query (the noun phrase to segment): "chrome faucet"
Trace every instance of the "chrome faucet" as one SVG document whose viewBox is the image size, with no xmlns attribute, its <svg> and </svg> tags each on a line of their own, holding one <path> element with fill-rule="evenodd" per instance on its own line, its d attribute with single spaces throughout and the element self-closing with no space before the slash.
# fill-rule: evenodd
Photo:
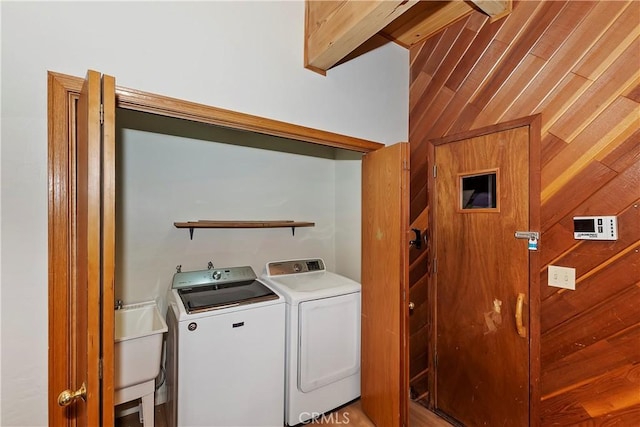
<svg viewBox="0 0 640 427">
<path fill-rule="evenodd" d="M 122 309 L 123 303 L 121 299 L 117 299 L 115 303 L 115 310 L 119 310 Z"/>
</svg>

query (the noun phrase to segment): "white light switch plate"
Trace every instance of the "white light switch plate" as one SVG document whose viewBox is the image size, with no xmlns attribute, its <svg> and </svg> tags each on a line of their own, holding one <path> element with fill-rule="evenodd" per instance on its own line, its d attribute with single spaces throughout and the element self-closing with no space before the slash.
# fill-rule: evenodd
<svg viewBox="0 0 640 427">
<path fill-rule="evenodd" d="M 575 290 L 575 268 L 563 267 L 549 265 L 548 270 L 548 285 L 572 290 Z"/>
</svg>

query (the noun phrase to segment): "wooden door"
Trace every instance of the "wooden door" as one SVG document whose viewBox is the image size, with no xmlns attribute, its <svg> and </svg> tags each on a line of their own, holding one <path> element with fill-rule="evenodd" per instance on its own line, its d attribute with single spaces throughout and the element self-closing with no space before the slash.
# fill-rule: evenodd
<svg viewBox="0 0 640 427">
<path fill-rule="evenodd" d="M 50 132 L 54 134 L 50 148 L 50 251 L 50 369 L 60 370 L 50 385 L 49 419 L 51 425 L 91 426 L 98 425 L 113 425 L 113 365 L 114 329 L 113 290 L 115 243 L 115 163 L 115 82 L 113 78 L 89 70 L 77 100 L 64 97 L 61 88 L 50 78 L 49 98 L 51 103 L 69 103 L 70 119 L 61 124 L 62 115 L 52 114 L 49 121 Z M 61 406 L 59 397 L 64 388 L 73 393 L 85 389 L 84 398 L 68 399 L 67 406 Z M 62 141 L 61 129 L 65 129 L 76 136 Z M 68 163 L 61 162 L 60 157 L 67 155 Z M 61 164 L 67 164 L 67 171 L 60 170 Z M 56 250 L 64 251 L 64 255 L 58 254 Z"/>
<path fill-rule="evenodd" d="M 529 423 L 530 386 L 529 333 L 519 334 L 516 325 L 516 304 L 519 293 L 524 295 L 523 322 L 527 324 L 529 317 L 529 258 L 528 241 L 515 239 L 515 231 L 529 231 L 530 224 L 529 195 L 529 126 L 515 128 L 449 142 L 435 147 L 435 192 L 434 197 L 436 313 L 435 375 L 436 379 L 435 404 L 437 410 L 466 425 L 500 425 L 523 426 Z"/>
<path fill-rule="evenodd" d="M 392 427 L 406 425 L 408 417 L 408 339 L 407 335 L 408 321 L 408 212 L 409 156 L 408 143 L 400 143 L 366 154 L 362 159 L 362 320 L 361 399 L 363 411 L 378 426 Z"/>
</svg>

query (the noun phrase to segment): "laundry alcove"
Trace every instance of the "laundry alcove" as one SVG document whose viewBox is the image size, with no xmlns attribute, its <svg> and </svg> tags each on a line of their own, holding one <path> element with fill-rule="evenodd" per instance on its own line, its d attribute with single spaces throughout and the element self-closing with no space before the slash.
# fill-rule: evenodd
<svg viewBox="0 0 640 427">
<path fill-rule="evenodd" d="M 333 264 L 331 268 L 356 280 L 360 277 L 360 223 L 361 153 L 276 137 L 117 108 L 116 114 L 116 277 L 115 296 L 126 303 L 159 298 L 161 307 L 165 309 L 164 298 L 178 264 L 185 270 L 205 269 L 210 260 L 217 267 L 249 265 L 259 274 L 268 260 L 318 256 Z M 289 228 L 263 228 L 197 229 L 191 240 L 187 231 L 174 227 L 175 221 L 214 220 L 285 220 L 314 221 L 315 227 L 298 228 L 293 236 Z"/>
<path fill-rule="evenodd" d="M 142 288 L 125 275 L 135 265 L 125 259 L 127 243 L 141 258 L 138 263 L 146 266 L 154 297 L 161 299 L 176 265 L 163 256 L 159 247 L 175 242 L 192 251 L 201 243 L 213 246 L 218 241 L 244 236 L 236 253 L 257 252 L 255 236 L 264 233 L 264 242 L 280 239 L 284 247 L 318 233 L 314 238 L 326 240 L 317 247 L 326 252 L 341 248 L 349 256 L 335 256 L 335 271 L 351 278 L 363 271 L 363 358 L 371 356 L 363 369 L 362 396 L 363 408 L 367 414 L 381 410 L 394 423 L 406 418 L 408 381 L 406 345 L 408 310 L 403 296 L 407 294 L 408 144 L 396 144 L 387 148 L 378 143 L 115 86 L 113 78 L 101 77 L 112 89 L 103 91 L 104 125 L 99 125 L 102 108 L 96 104 L 95 91 L 100 92 L 100 75 L 90 70 L 86 80 L 49 72 L 49 160 L 50 194 L 49 215 L 50 233 L 49 251 L 50 281 L 49 320 L 51 333 L 49 362 L 50 420 L 53 424 L 66 417 L 55 404 L 59 390 L 74 388 L 83 381 L 84 373 L 75 369 L 71 355 L 85 355 L 90 376 L 102 375 L 100 384 L 90 383 L 86 403 L 89 417 L 111 424 L 113 355 L 113 315 L 109 314 L 119 285 L 103 279 L 117 273 L 127 291 L 136 292 Z M 172 226 L 178 220 L 217 218 L 172 217 L 162 221 L 164 233 L 172 233 L 176 240 L 144 241 L 154 230 L 141 227 L 141 243 L 105 239 L 105 234 L 92 231 L 91 238 L 99 240 L 89 258 L 76 258 L 76 173 L 88 160 L 91 167 L 102 164 L 101 168 L 89 174 L 89 207 L 92 213 L 105 208 L 97 219 L 99 228 L 127 238 L 132 225 L 125 220 L 116 227 L 116 209 L 110 210 L 111 200 L 115 199 L 115 206 L 131 203 L 118 185 L 136 185 L 147 180 L 149 187 L 134 191 L 136 208 L 146 213 L 140 221 L 156 218 L 161 207 L 171 206 L 177 187 L 165 194 L 157 187 L 157 181 L 167 182 L 167 163 L 178 159 L 167 152 L 159 157 L 159 147 L 165 137 L 190 139 L 200 162 L 207 159 L 198 152 L 203 147 L 225 150 L 232 148 L 238 162 L 254 167 L 275 166 L 279 175 L 292 158 L 303 159 L 315 168 L 304 167 L 281 183 L 293 186 L 289 191 L 312 194 L 319 182 L 335 192 L 329 212 L 333 212 L 335 226 L 326 228 L 315 218 L 290 218 L 317 222 L 315 227 L 304 228 L 293 237 L 284 229 L 202 230 L 191 242 L 186 232 Z M 274 139 L 268 141 L 270 149 L 250 138 L 211 142 L 212 136 L 201 137 L 202 128 L 181 132 L 162 122 L 140 130 L 144 121 L 117 117 L 116 108 L 135 114 L 142 113 L 159 116 L 144 118 L 153 121 L 177 120 L 234 130 L 244 135 L 257 134 L 290 141 L 274 150 Z M 138 154 L 147 165 L 138 169 L 139 177 L 128 176 L 117 164 L 133 160 L 118 144 L 119 132 L 140 135 Z M 77 323 L 90 314 L 91 320 L 83 326 L 102 343 L 99 349 L 88 354 L 74 340 Z M 218 208 L 226 201 L 215 199 L 220 190 L 212 180 L 204 191 L 192 184 L 201 178 L 190 176 L 190 189 L 204 205 L 214 199 Z M 85 282 L 74 280 L 78 266 L 89 265 L 96 256 L 107 263 L 99 262 L 100 271 Z M 89 157 L 76 157 L 82 136 L 76 123 L 89 119 Z M 77 311 L 75 296 L 90 293 L 91 305 L 102 304 L 101 313 Z M 87 82 L 90 95 L 88 117 L 75 113 L 83 82 Z M 225 158 L 211 153 L 211 160 L 200 164 L 205 170 Z M 212 257 L 206 247 L 202 247 L 201 269 Z M 328 184 L 321 170 L 333 170 L 334 181 Z M 162 259 L 162 271 L 154 269 L 150 259 Z M 366 154 L 361 157 L 339 151 L 328 155 L 335 148 Z M 399 367 L 381 375 L 380 364 Z M 278 197 L 263 199 L 263 205 L 278 204 Z M 235 202 L 250 214 L 247 202 L 238 198 Z M 95 136 L 102 138 L 102 148 L 95 151 Z M 381 406 L 375 402 L 378 395 L 391 404 Z M 352 188 L 342 182 L 357 183 L 362 168 L 362 181 Z M 258 210 L 249 219 L 266 219 Z M 300 177 L 311 173 L 312 180 L 301 182 Z M 360 206 L 364 213 L 360 215 L 350 211 Z M 314 146 L 333 147 L 328 153 Z M 234 173 L 248 166 L 243 164 L 233 168 Z M 102 188 L 101 195 L 95 198 L 95 188 Z M 273 156 L 274 162 L 265 161 L 264 155 Z M 286 215 L 275 219 L 289 219 L 290 206 Z M 354 255 L 361 244 L 362 255 Z M 140 293 L 129 297 L 142 300 Z M 266 243 L 260 250 L 272 250 Z M 149 250 L 161 252 L 149 256 Z"/>
</svg>

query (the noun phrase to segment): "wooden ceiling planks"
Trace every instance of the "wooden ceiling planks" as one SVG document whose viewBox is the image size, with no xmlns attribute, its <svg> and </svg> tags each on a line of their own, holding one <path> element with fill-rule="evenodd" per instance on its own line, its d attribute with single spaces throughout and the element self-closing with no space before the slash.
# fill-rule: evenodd
<svg viewBox="0 0 640 427">
<path fill-rule="evenodd" d="M 541 423 L 543 425 L 552 425 L 560 416 L 564 421 L 564 425 L 585 425 L 585 420 L 590 425 L 605 425 L 636 426 L 640 412 L 633 404 L 621 408 L 616 403 L 623 401 L 633 401 L 637 392 L 637 385 L 627 378 L 637 377 L 639 368 L 627 364 L 617 369 L 613 369 L 591 378 L 587 382 L 577 383 L 576 387 L 567 388 L 562 392 L 544 400 Z M 584 406 L 587 406 L 594 410 L 594 397 L 600 398 L 599 411 L 593 411 L 591 415 Z M 601 358 L 595 358 L 591 361 L 594 366 L 598 366 Z M 574 402 L 585 402 L 585 405 L 575 405 Z M 610 401 L 613 396 L 617 397 L 617 401 Z M 602 407 L 608 407 L 604 411 Z"/>
<path fill-rule="evenodd" d="M 549 365 L 553 362 L 564 358 L 611 336 L 637 324 L 637 311 L 634 302 L 640 301 L 640 287 L 632 285 L 621 289 L 601 304 L 591 306 L 586 310 L 581 311 L 571 317 L 571 321 L 554 328 L 543 333 L 545 344 L 542 351 L 541 358 L 543 366 Z"/>
<path fill-rule="evenodd" d="M 638 25 L 639 15 L 633 8 L 626 8 L 616 20 L 615 25 L 611 25 L 573 69 L 572 71 L 577 74 L 594 81 L 600 77 L 622 53 L 627 47 L 631 45 L 640 34 L 640 25 Z"/>
<path fill-rule="evenodd" d="M 515 115 L 516 117 L 531 111 L 532 103 L 537 107 L 533 111 L 547 111 L 557 116 L 563 109 L 551 107 L 547 108 L 542 102 L 555 102 L 558 106 L 562 100 L 584 91 L 580 84 L 589 80 L 570 71 L 577 65 L 598 41 L 610 26 L 614 24 L 620 15 L 625 9 L 625 4 L 621 2 L 612 2 L 608 4 L 604 2 L 593 2 L 586 5 L 592 4 L 589 14 L 581 20 L 576 17 L 573 24 L 573 30 L 565 39 L 556 39 L 555 43 L 559 47 L 542 70 L 537 78 L 531 81 L 519 98 L 515 99 L 509 114 L 505 118 Z M 561 96 L 556 92 L 566 87 L 570 85 Z M 574 101 L 570 98 L 566 105 L 571 105 Z M 547 118 L 543 117 L 544 122 L 551 122 Z M 568 85 L 567 81 L 574 82 Z"/>
<path fill-rule="evenodd" d="M 546 63 L 543 59 L 533 54 L 527 54 L 513 71 L 511 75 L 494 94 L 492 98 L 480 112 L 472 124 L 472 128 L 477 128 L 501 121 L 501 118 L 506 115 L 514 101 L 525 88 L 528 83 L 539 73 Z"/>
<path fill-rule="evenodd" d="M 546 298 L 547 303 L 541 314 L 541 325 L 543 333 L 550 331 L 572 318 L 579 315 L 583 312 L 590 310 L 593 306 L 593 299 L 603 303 L 633 285 L 638 279 L 628 274 L 629 265 L 633 260 L 633 252 L 637 246 L 632 243 L 627 249 L 620 252 L 616 257 L 607 259 L 600 264 L 601 259 L 593 261 L 588 265 L 578 266 L 582 272 L 589 271 L 581 276 L 580 285 L 584 291 L 579 293 L 573 292 L 553 293 Z M 610 273 L 621 278 L 607 286 L 600 286 Z M 565 310 L 559 310 L 552 308 L 562 302 Z"/>
<path fill-rule="evenodd" d="M 550 28 L 551 25 L 565 7 L 565 3 L 556 1 L 543 3 L 534 15 L 526 28 L 526 31 L 522 31 L 517 39 L 517 43 L 512 43 L 511 39 L 501 41 L 511 43 L 510 48 L 506 51 L 504 56 L 500 61 L 500 67 L 495 68 L 491 74 L 491 78 L 487 80 L 481 89 L 474 98 L 473 104 L 481 109 L 485 109 L 490 100 L 499 90 L 506 81 L 512 77 L 514 71 L 527 54 Z M 500 33 L 495 37 L 500 40 Z"/>
<path fill-rule="evenodd" d="M 630 45 L 625 49 L 597 80 L 587 80 L 591 83 L 586 86 L 580 96 L 553 125 L 547 123 L 548 131 L 569 142 L 573 141 L 592 121 L 609 107 L 629 89 L 636 86 L 640 81 L 640 52 L 635 45 Z"/>
<path fill-rule="evenodd" d="M 600 259 L 596 265 L 591 265 L 591 269 L 615 255 L 619 252 L 627 249 L 640 239 L 640 221 L 637 222 L 638 208 L 633 206 L 638 202 L 640 184 L 640 165 L 636 162 L 622 172 L 615 175 L 603 185 L 593 185 L 590 197 L 581 202 L 572 205 L 572 209 L 546 232 L 554 243 L 542 253 L 544 263 L 563 262 L 567 265 L 574 265 L 578 268 L 576 282 L 580 283 L 581 275 L 587 274 L 590 270 L 584 267 L 585 263 L 593 263 Z M 575 210 L 586 214 L 605 211 L 617 213 L 627 227 L 616 242 L 580 242 L 573 240 L 572 231 L 572 214 Z M 640 265 L 632 265 L 628 273 L 640 278 Z M 543 291 L 543 299 L 546 292 L 551 293 L 558 292 L 555 288 L 545 287 Z M 597 250 L 601 256 L 597 256 L 593 253 L 582 248 L 586 246 Z M 581 260 L 582 255 L 589 255 L 589 260 Z M 566 204 L 573 201 L 568 194 Z"/>
<path fill-rule="evenodd" d="M 618 97 L 598 116 L 588 123 L 582 132 L 572 140 L 562 139 L 569 145 L 542 168 L 542 181 L 543 189 L 541 197 L 544 204 L 551 196 L 561 191 L 568 181 L 585 167 L 596 156 L 600 154 L 610 152 L 636 131 L 640 125 L 640 118 L 638 114 L 638 104 L 623 97 Z"/>
<path fill-rule="evenodd" d="M 547 229 L 560 220 L 570 214 L 574 206 L 578 205 L 588 199 L 593 194 L 595 190 L 600 188 L 619 175 L 615 171 L 598 161 L 593 161 L 577 174 L 568 181 L 566 185 L 575 189 L 572 193 L 567 195 L 562 193 L 553 195 L 546 203 L 548 209 L 544 210 L 541 216 L 542 229 Z M 563 141 L 562 145 L 567 145 Z"/>
<path fill-rule="evenodd" d="M 517 2 L 508 18 L 495 22 L 485 22 L 471 38 L 465 38 L 469 19 L 411 47 L 410 112 L 411 176 L 411 216 L 416 219 L 427 206 L 428 140 L 533 114 L 542 114 L 542 225 L 541 254 L 542 399 L 540 403 L 542 425 L 605 421 L 626 425 L 640 416 L 640 396 L 637 382 L 640 359 L 640 311 L 640 184 L 640 30 L 640 1 L 608 2 Z M 579 214 L 618 215 L 620 239 L 615 242 L 589 242 L 573 240 L 572 217 Z M 547 263 L 577 268 L 576 291 L 561 290 L 547 286 Z M 412 351 L 412 387 L 429 395 L 427 356 Z M 429 269 L 412 265 L 411 295 L 422 295 Z M 412 327 L 411 346 L 425 347 L 424 322 L 420 316 Z M 452 49 L 437 48 L 447 42 Z"/>
<path fill-rule="evenodd" d="M 599 154 L 595 159 L 608 167 L 612 170 L 619 173 L 623 171 L 633 164 L 640 155 L 640 134 L 640 130 L 636 130 L 636 132 L 628 137 L 626 141 L 621 144 L 615 149 L 603 156 Z M 640 103 L 640 99 L 636 102 Z"/>
<path fill-rule="evenodd" d="M 596 378 L 602 374 L 602 368 L 605 372 L 611 371 L 633 359 L 633 350 L 629 345 L 634 335 L 640 332 L 637 325 L 622 331 L 605 340 L 600 341 L 586 348 L 582 351 L 575 353 L 549 365 L 549 368 L 543 377 L 544 389 L 542 393 L 545 400 L 561 395 L 570 389 L 575 389 L 584 377 Z"/>
</svg>

